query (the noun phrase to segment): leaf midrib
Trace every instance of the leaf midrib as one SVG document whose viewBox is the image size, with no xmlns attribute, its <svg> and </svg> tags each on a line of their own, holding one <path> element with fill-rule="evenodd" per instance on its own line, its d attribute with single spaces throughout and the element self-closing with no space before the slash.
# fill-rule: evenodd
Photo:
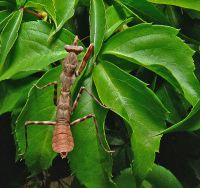
<svg viewBox="0 0 200 188">
<path fill-rule="evenodd" d="M 118 91 L 115 86 L 111 79 L 112 78 L 108 76 L 107 72 L 103 66 L 101 66 L 104 71 L 105 72 L 100 73 L 103 74 L 104 74 L 108 81 L 109 80 L 111 81 L 107 83 L 113 84 L 112 85 L 113 87 L 111 88 L 116 88 L 114 89 Z M 132 119 L 129 117 L 129 114 L 131 114 L 131 113 L 127 113 L 127 110 L 124 106 L 124 105 L 122 105 L 123 108 L 126 113 L 126 116 L 128 116 L 123 118 L 127 119 L 128 117 L 128 120 L 126 121 L 131 122 L 130 120 Z M 122 100 L 119 93 L 120 92 L 114 92 L 116 93 L 115 96 L 117 96 L 122 103 L 123 104 L 123 98 Z"/>
</svg>

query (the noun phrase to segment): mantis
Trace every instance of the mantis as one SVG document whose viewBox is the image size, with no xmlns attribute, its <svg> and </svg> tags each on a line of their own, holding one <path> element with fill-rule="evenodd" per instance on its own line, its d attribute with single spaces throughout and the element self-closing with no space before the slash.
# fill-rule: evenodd
<svg viewBox="0 0 200 188">
<path fill-rule="evenodd" d="M 101 107 L 108 108 L 100 102 L 98 100 L 95 96 L 84 87 L 81 87 L 75 100 L 73 104 L 72 103 L 71 93 L 70 89 L 73 84 L 75 79 L 79 76 L 84 69 L 89 58 L 93 51 L 94 45 L 91 43 L 79 67 L 78 68 L 78 64 L 77 55 L 83 51 L 83 47 L 78 45 L 78 36 L 76 36 L 72 45 L 65 45 L 65 50 L 69 53 L 62 63 L 63 68 L 62 72 L 60 76 L 61 83 L 61 87 L 60 94 L 57 101 L 57 89 L 58 83 L 57 81 L 51 82 L 43 86 L 39 86 L 35 85 L 38 89 L 42 89 L 49 86 L 54 86 L 54 96 L 53 100 L 55 105 L 57 106 L 56 111 L 56 121 L 25 121 L 25 127 L 26 149 L 28 145 L 27 136 L 27 127 L 30 125 L 50 125 L 54 126 L 52 145 L 53 151 L 60 154 L 61 158 L 66 158 L 68 153 L 73 150 L 74 146 L 73 135 L 72 137 L 71 126 L 77 125 L 77 124 L 90 118 L 92 118 L 94 122 L 96 129 L 97 135 L 99 139 L 101 145 L 106 152 L 112 152 L 104 147 L 100 136 L 98 132 L 98 124 L 96 119 L 95 114 L 89 114 L 72 122 L 70 118 L 71 114 L 75 111 L 82 93 L 84 91 L 89 94 Z"/>
</svg>

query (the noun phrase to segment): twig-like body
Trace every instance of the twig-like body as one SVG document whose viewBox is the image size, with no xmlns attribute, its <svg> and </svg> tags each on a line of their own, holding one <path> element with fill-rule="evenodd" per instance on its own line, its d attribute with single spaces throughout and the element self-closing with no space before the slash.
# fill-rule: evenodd
<svg viewBox="0 0 200 188">
<path fill-rule="evenodd" d="M 65 48 L 68 53 L 68 55 L 64 60 L 62 64 L 63 66 L 63 70 L 60 76 L 61 84 L 61 89 L 58 101 L 57 100 L 57 81 L 52 82 L 42 87 L 36 86 L 37 88 L 42 89 L 48 86 L 54 85 L 54 104 L 57 105 L 56 114 L 56 122 L 46 121 L 25 121 L 26 133 L 26 146 L 28 146 L 27 137 L 27 125 L 53 125 L 55 126 L 53 134 L 52 145 L 54 151 L 60 154 L 62 158 L 65 158 L 69 152 L 73 150 L 74 146 L 73 136 L 72 135 L 70 126 L 75 125 L 89 118 L 93 118 L 97 132 L 98 137 L 102 146 L 107 152 L 112 152 L 104 148 L 102 141 L 98 133 L 98 127 L 95 115 L 94 114 L 90 114 L 84 117 L 78 119 L 72 122 L 71 122 L 70 118 L 71 114 L 77 106 L 79 99 L 84 89 L 100 106 L 107 108 L 99 102 L 85 87 L 81 87 L 81 88 L 73 105 L 71 107 L 71 94 L 70 89 L 76 77 L 81 74 L 86 65 L 86 63 L 93 50 L 93 44 L 90 45 L 85 55 L 81 64 L 77 71 L 78 64 L 77 55 L 83 51 L 83 47 L 78 45 L 78 38 L 76 35 L 73 45 L 66 45 Z"/>
</svg>

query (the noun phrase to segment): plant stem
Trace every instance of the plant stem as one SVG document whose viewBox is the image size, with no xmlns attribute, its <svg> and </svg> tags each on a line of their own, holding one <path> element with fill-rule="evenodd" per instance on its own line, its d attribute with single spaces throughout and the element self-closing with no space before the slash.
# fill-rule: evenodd
<svg viewBox="0 0 200 188">
<path fill-rule="evenodd" d="M 29 9 L 23 7 L 23 9 L 22 7 L 23 11 L 33 15 L 40 19 L 43 19 L 45 17 L 43 15 L 35 12 Z"/>
</svg>

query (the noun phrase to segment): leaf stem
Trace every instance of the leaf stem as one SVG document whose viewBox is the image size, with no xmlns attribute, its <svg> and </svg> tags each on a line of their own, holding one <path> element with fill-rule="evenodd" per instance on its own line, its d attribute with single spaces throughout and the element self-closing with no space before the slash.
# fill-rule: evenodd
<svg viewBox="0 0 200 188">
<path fill-rule="evenodd" d="M 25 12 L 26 12 L 33 15 L 34 16 L 35 16 L 40 19 L 43 19 L 45 17 L 41 14 L 37 13 L 36 12 L 31 10 L 24 7 L 20 8 Z"/>
</svg>

